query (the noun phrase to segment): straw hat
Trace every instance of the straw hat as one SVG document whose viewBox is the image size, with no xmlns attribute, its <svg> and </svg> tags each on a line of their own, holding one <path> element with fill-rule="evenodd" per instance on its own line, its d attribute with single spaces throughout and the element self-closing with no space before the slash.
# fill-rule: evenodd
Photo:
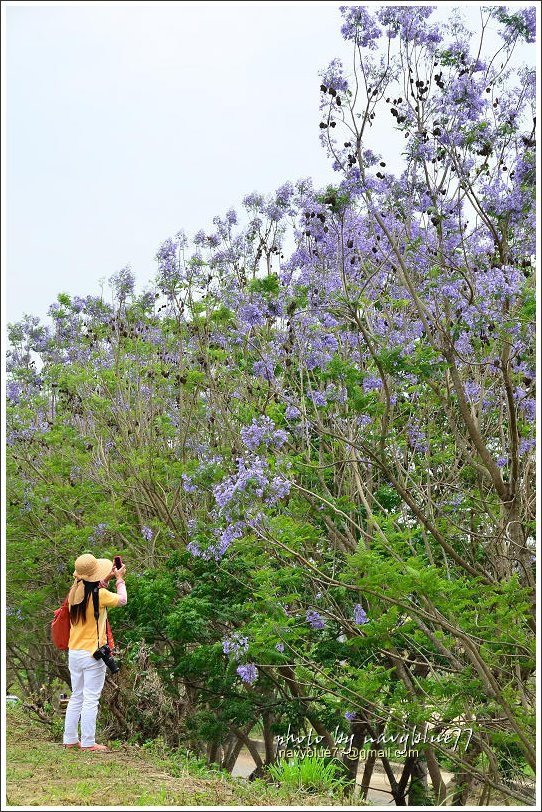
<svg viewBox="0 0 542 812">
<path fill-rule="evenodd" d="M 106 578 L 111 572 L 113 568 L 113 561 L 104 558 L 96 559 L 91 553 L 85 553 L 77 558 L 75 562 L 75 569 L 73 574 L 75 579 L 69 594 L 68 601 L 70 607 L 81 602 L 84 598 L 84 582 L 98 582 Z"/>
</svg>

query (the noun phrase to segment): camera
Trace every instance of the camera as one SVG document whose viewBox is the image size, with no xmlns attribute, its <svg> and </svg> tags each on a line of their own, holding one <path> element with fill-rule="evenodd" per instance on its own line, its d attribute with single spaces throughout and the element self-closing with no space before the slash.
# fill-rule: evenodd
<svg viewBox="0 0 542 812">
<path fill-rule="evenodd" d="M 96 660 L 103 659 L 107 668 L 114 674 L 120 670 L 120 666 L 117 662 L 111 655 L 111 648 L 106 644 L 96 650 L 93 654 L 93 656 Z"/>
</svg>

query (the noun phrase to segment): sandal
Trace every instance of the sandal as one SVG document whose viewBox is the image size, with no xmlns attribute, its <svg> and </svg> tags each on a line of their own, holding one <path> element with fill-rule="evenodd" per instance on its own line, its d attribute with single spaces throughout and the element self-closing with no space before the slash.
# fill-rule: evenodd
<svg viewBox="0 0 542 812">
<path fill-rule="evenodd" d="M 78 743 L 63 744 L 63 747 L 67 749 L 70 748 L 81 748 L 81 746 L 80 742 L 76 742 Z"/>
</svg>

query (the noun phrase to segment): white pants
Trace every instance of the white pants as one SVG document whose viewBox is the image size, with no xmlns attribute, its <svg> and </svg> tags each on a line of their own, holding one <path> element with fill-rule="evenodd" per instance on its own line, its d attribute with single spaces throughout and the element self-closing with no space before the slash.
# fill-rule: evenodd
<svg viewBox="0 0 542 812">
<path fill-rule="evenodd" d="M 69 656 L 68 660 L 71 679 L 72 693 L 66 711 L 63 744 L 74 744 L 79 741 L 78 732 L 79 719 L 81 723 L 81 747 L 89 747 L 95 745 L 95 737 L 96 723 L 99 701 L 105 680 L 106 666 L 103 660 L 96 660 L 90 652 L 82 650 L 69 650 Z"/>
</svg>

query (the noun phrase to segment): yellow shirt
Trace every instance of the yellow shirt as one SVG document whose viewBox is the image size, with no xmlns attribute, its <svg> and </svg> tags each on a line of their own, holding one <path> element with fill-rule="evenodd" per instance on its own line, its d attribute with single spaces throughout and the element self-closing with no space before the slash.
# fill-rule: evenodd
<svg viewBox="0 0 542 812">
<path fill-rule="evenodd" d="M 119 606 L 120 596 L 104 588 L 99 588 L 99 618 L 98 623 L 100 642 L 98 647 L 97 640 L 96 620 L 94 614 L 92 596 L 89 599 L 85 621 L 70 625 L 69 649 L 74 650 L 86 650 L 93 653 L 100 647 L 106 643 L 106 629 L 107 607 L 114 607 Z"/>
</svg>

